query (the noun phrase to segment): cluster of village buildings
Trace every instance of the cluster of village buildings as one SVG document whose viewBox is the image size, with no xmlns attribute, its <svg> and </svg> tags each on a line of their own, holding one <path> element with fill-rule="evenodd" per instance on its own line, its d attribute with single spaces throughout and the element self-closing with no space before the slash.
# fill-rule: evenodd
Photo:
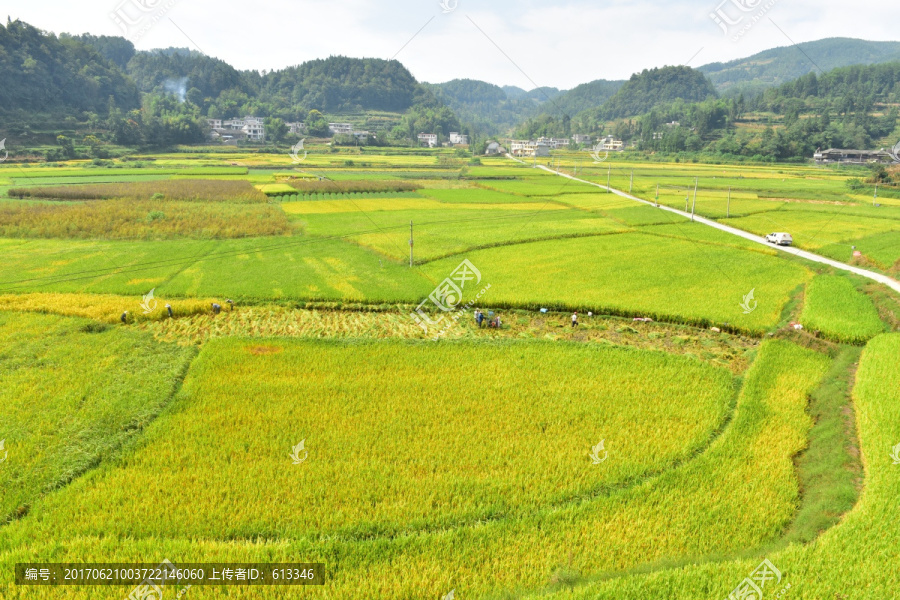
<svg viewBox="0 0 900 600">
<path fill-rule="evenodd" d="M 833 164 L 854 164 L 858 165 L 871 164 L 889 164 L 896 163 L 899 157 L 893 152 L 883 148 L 879 150 L 869 150 L 841 149 L 831 148 L 823 150 L 819 147 L 814 155 L 814 159 L 818 165 Z"/>
<path fill-rule="evenodd" d="M 451 132 L 449 135 L 449 140 L 443 144 L 446 146 L 469 145 L 469 140 L 468 135 L 457 133 L 459 132 Z M 420 145 L 435 148 L 438 144 L 438 134 L 420 133 L 417 137 Z"/>
<path fill-rule="evenodd" d="M 226 143 L 236 143 L 240 141 L 265 141 L 265 127 L 263 118 L 252 116 L 247 116 L 242 118 L 226 120 L 218 119 L 206 119 L 212 131 L 210 135 L 212 139 Z M 332 135 L 344 135 L 353 136 L 357 139 L 364 142 L 372 135 L 369 131 L 356 130 L 351 123 L 328 123 L 329 129 Z M 299 122 L 286 123 L 290 133 L 298 135 L 305 135 L 308 131 L 306 124 Z"/>
<path fill-rule="evenodd" d="M 263 118 L 252 116 L 236 119 L 207 119 L 211 130 L 211 139 L 234 145 L 239 141 L 265 141 L 265 127 Z M 568 147 L 573 143 L 577 145 L 594 144 L 592 136 L 577 134 L 570 138 L 553 138 L 541 137 L 535 140 L 509 140 L 508 150 L 512 155 L 520 157 L 534 157 L 549 156 L 551 150 Z M 358 130 L 350 123 L 328 123 L 329 131 L 334 136 L 342 135 L 354 137 L 361 142 L 366 142 L 372 134 L 368 131 Z M 622 151 L 625 143 L 610 136 L 598 140 L 596 149 L 602 151 Z M 452 131 L 443 146 L 469 146 L 469 136 Z M 439 146 L 439 135 L 435 133 L 421 133 L 416 137 L 421 146 L 434 147 Z M 308 132 L 307 126 L 301 122 L 285 123 L 291 134 L 304 135 Z M 487 154 L 505 154 L 508 149 L 497 142 L 490 142 L 487 147 Z"/>
<path fill-rule="evenodd" d="M 513 140 L 509 142 L 509 151 L 513 156 L 524 157 L 535 157 L 550 156 L 550 151 L 564 147 L 569 147 L 573 142 L 577 145 L 588 145 L 593 144 L 593 137 L 586 135 L 577 134 L 570 139 L 549 138 L 541 137 L 536 140 Z M 610 135 L 600 139 L 594 149 L 601 151 L 623 151 L 625 146 L 623 142 Z"/>
<path fill-rule="evenodd" d="M 541 137 L 535 140 L 509 140 L 507 148 L 495 141 L 488 142 L 486 154 L 495 155 L 508 153 L 518 157 L 541 157 L 550 156 L 550 151 L 574 145 L 594 145 L 594 139 L 588 135 L 577 134 L 570 138 L 553 138 Z M 211 139 L 234 145 L 239 141 L 265 141 L 264 118 L 252 116 L 237 119 L 207 119 L 211 130 Z M 818 149 L 813 159 L 819 164 L 841 163 L 848 164 L 891 163 L 897 160 L 893 153 L 884 149 L 873 151 L 830 148 L 826 150 Z M 358 130 L 350 123 L 328 123 L 332 135 L 351 136 L 365 143 L 372 134 L 368 131 Z M 599 139 L 594 149 L 600 151 L 623 151 L 625 146 L 623 142 L 610 135 Z M 468 146 L 469 136 L 452 131 L 443 146 Z M 436 147 L 440 143 L 438 134 L 420 133 L 417 137 L 421 146 Z M 308 133 L 307 126 L 301 122 L 285 123 L 291 134 L 304 135 Z M 679 122 L 666 123 L 667 127 L 677 127 Z M 661 138 L 663 133 L 654 134 L 654 139 Z"/>
</svg>

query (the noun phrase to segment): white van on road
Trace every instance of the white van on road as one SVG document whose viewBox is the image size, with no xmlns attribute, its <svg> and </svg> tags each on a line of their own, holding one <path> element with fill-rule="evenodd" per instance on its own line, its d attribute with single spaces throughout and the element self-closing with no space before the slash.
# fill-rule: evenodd
<svg viewBox="0 0 900 600">
<path fill-rule="evenodd" d="M 787 246 L 791 246 L 793 242 L 792 236 L 788 233 L 771 233 L 766 236 L 766 241 L 777 245 Z"/>
</svg>

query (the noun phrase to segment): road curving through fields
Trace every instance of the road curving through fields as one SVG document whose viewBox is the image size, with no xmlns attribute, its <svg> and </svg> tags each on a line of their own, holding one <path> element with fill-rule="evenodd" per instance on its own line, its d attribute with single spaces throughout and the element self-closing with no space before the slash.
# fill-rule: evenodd
<svg viewBox="0 0 900 600">
<path fill-rule="evenodd" d="M 887 276 L 838 261 L 807 251 L 792 247 L 773 246 L 779 251 L 818 263 L 827 265 L 837 269 L 850 272 L 877 282 L 887 286 L 896 292 L 900 294 L 900 282 Z M 667 206 L 659 205 L 613 188 L 609 188 L 609 191 L 619 196 L 673 213 L 719 230 L 768 247 L 773 247 L 762 237 L 718 222 Z M 555 171 L 545 166 L 537 165 L 538 168 L 550 173 L 578 182 L 607 190 L 606 186 L 581 179 L 568 174 Z"/>
</svg>

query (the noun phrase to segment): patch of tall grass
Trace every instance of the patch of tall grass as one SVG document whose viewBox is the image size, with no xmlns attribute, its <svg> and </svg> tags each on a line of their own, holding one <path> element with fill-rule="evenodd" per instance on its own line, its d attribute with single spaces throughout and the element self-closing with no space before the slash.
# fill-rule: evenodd
<svg viewBox="0 0 900 600">
<path fill-rule="evenodd" d="M 147 200 L 111 200 L 70 203 L 44 203 L 40 204 L 9 202 L 0 204 L 0 236 L 11 238 L 121 239 L 140 240 L 154 240 L 180 238 L 203 239 L 217 239 L 287 235 L 297 229 L 278 206 L 250 204 L 209 204 L 151 199 Z"/>
<path fill-rule="evenodd" d="M 11 188 L 8 193 L 11 198 L 40 198 L 66 200 L 87 200 L 110 199 L 149 200 L 153 199 L 173 201 L 201 202 L 262 203 L 268 202 L 267 196 L 247 181 L 203 179 L 178 179 L 180 180 L 147 181 L 123 183 L 23 187 Z"/>
</svg>

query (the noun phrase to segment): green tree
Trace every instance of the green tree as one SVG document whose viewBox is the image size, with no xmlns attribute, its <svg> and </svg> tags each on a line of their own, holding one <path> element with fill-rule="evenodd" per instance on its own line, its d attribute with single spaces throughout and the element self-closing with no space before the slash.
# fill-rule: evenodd
<svg viewBox="0 0 900 600">
<path fill-rule="evenodd" d="M 93 135 L 89 135 L 84 138 L 84 142 L 90 149 L 90 153 L 92 157 L 99 158 L 103 158 L 103 156 L 99 156 L 104 153 L 100 149 L 102 145 L 101 141 L 97 137 Z"/>
<path fill-rule="evenodd" d="M 328 123 L 324 116 L 320 111 L 314 109 L 308 112 L 306 122 L 307 128 L 311 135 L 320 137 L 324 137 L 328 136 L 330 132 L 328 127 Z"/>
<path fill-rule="evenodd" d="M 60 134 L 57 138 L 57 143 L 62 150 L 64 157 L 70 159 L 75 157 L 75 150 L 73 141 L 68 137 Z"/>
<path fill-rule="evenodd" d="M 267 118 L 265 121 L 265 131 L 266 139 L 273 142 L 280 142 L 284 140 L 289 131 L 289 129 L 282 118 Z"/>
</svg>

